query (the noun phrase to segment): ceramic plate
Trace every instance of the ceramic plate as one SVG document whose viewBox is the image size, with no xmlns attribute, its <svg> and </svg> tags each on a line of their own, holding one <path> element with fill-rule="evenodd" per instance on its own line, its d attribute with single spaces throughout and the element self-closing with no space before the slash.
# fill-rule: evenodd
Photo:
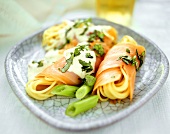
<svg viewBox="0 0 170 134">
<path fill-rule="evenodd" d="M 52 97 L 44 101 L 38 101 L 31 98 L 26 94 L 25 89 L 25 85 L 27 81 L 27 66 L 29 61 L 34 59 L 43 57 L 44 53 L 43 49 L 41 47 L 42 36 L 44 29 L 27 38 L 13 47 L 7 56 L 5 65 L 7 78 L 11 87 L 15 93 L 19 98 L 24 105 L 29 109 L 37 116 L 44 121 L 53 126 L 57 128 L 68 130 L 77 131 L 87 130 L 102 127 L 107 125 L 112 124 L 125 117 L 140 107 L 146 102 L 161 88 L 165 81 L 168 75 L 169 69 L 169 64 L 167 59 L 163 52 L 151 41 L 137 33 L 125 27 L 105 20 L 95 18 L 91 20 L 93 20 L 94 24 L 106 25 L 110 25 L 114 27 L 118 30 L 119 34 L 119 39 L 125 35 L 129 35 L 133 37 L 139 44 L 143 45 L 146 49 L 146 56 L 145 61 L 141 69 L 137 73 L 135 86 L 134 97 L 133 101 L 131 102 L 127 99 L 121 101 L 120 103 L 112 104 L 108 102 L 101 102 L 94 108 L 73 118 L 66 116 L 64 112 L 66 108 L 70 102 L 75 100 L 64 97 L 58 96 Z"/>
</svg>

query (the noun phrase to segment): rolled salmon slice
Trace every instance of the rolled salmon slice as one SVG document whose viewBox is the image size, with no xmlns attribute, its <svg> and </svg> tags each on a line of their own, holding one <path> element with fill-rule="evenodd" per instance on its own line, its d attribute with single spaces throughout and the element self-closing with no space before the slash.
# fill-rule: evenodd
<svg viewBox="0 0 170 134">
<path fill-rule="evenodd" d="M 40 100 L 44 100 L 52 96 L 51 92 L 54 86 L 62 84 L 72 85 L 77 86 L 75 85 L 80 85 L 82 81 L 81 80 L 79 76 L 72 72 L 67 71 L 64 73 L 62 73 L 59 69 L 59 68 L 63 68 L 66 63 L 66 59 L 64 57 L 45 69 L 40 73 L 32 80 L 28 81 L 28 82 L 26 85 L 26 91 L 28 94 L 30 96 L 35 99 Z M 104 53 L 106 54 L 110 48 L 114 45 L 117 40 L 117 31 L 113 28 L 112 28 L 106 32 L 104 36 L 103 42 L 102 42 L 97 39 L 90 43 L 90 48 L 93 49 L 93 46 L 96 44 L 101 44 L 101 45 L 104 49 Z M 75 38 L 70 44 L 65 46 L 62 50 L 63 53 L 65 50 L 75 46 L 79 43 L 78 42 Z M 103 59 L 104 55 L 102 56 L 97 56 L 96 59 L 95 68 L 95 70 L 96 72 L 100 64 Z"/>
<path fill-rule="evenodd" d="M 54 86 L 62 84 L 70 85 L 74 85 L 75 86 L 80 85 L 82 81 L 79 76 L 72 72 L 67 71 L 64 73 L 62 73 L 59 69 L 63 68 L 64 67 L 66 63 L 66 59 L 64 57 L 62 58 L 50 66 L 45 69 L 40 73 L 32 80 L 29 81 L 26 85 L 26 91 L 28 94 L 30 96 L 38 100 L 43 100 L 48 98 L 54 95 L 52 94 L 51 93 L 51 92 Z M 99 56 L 100 57 L 96 57 L 95 69 L 96 71 L 100 64 L 103 59 L 103 57 Z"/>
<path fill-rule="evenodd" d="M 119 99 L 124 99 L 128 97 L 129 96 L 131 101 L 133 97 L 133 96 L 135 81 L 136 76 L 136 72 L 142 64 L 143 62 L 145 52 L 145 48 L 142 46 L 137 44 L 137 43 L 132 37 L 128 36 L 124 36 L 120 42 L 116 45 L 111 48 L 106 55 L 103 61 L 102 61 L 96 74 L 96 78 L 97 78 L 96 82 L 94 86 L 92 94 L 97 94 L 99 97 L 101 101 L 107 101 L 108 99 L 112 100 Z"/>
<path fill-rule="evenodd" d="M 54 86 L 62 84 L 75 85 L 79 85 L 81 82 L 78 75 L 77 75 L 72 72 L 67 72 L 63 73 L 58 69 L 63 67 L 66 63 L 66 61 L 64 57 L 50 66 L 48 67 L 36 76 L 33 80 L 29 81 L 26 85 L 26 90 L 28 94 L 29 95 L 34 98 L 38 100 L 43 100 L 48 98 L 54 95 L 52 94 L 51 93 L 51 92 Z"/>
</svg>

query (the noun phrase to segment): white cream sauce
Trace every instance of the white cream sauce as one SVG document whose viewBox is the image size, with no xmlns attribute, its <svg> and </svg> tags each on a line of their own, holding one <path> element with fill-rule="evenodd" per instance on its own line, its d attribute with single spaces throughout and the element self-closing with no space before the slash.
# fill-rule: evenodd
<svg viewBox="0 0 170 134">
<path fill-rule="evenodd" d="M 42 67 L 38 67 L 38 63 L 32 63 L 32 60 L 28 65 L 28 80 L 31 80 L 32 79 L 46 68 L 51 65 L 58 60 L 63 57 L 63 54 L 61 54 L 60 55 L 59 50 L 53 50 L 53 49 L 49 51 L 45 54 L 45 56 L 41 61 L 43 62 L 43 66 Z"/>
<path fill-rule="evenodd" d="M 81 78 L 85 78 L 85 76 L 86 74 L 90 74 L 94 73 L 95 66 L 96 60 L 96 56 L 94 51 L 90 50 L 83 50 L 85 51 L 80 51 L 80 55 L 76 56 L 73 58 L 73 62 L 69 68 L 68 70 L 69 72 L 73 72 L 79 76 Z M 87 71 L 82 71 L 82 66 L 79 62 L 79 60 L 82 60 L 88 63 L 91 62 L 91 65 L 93 69 L 91 72 L 86 73 L 86 72 Z M 71 53 L 73 53 L 76 48 L 76 47 L 69 49 L 64 52 L 64 57 L 67 59 L 69 59 L 71 55 Z M 86 53 L 90 53 L 91 56 L 93 56 L 93 58 L 88 58 L 86 57 Z M 77 45 L 85 45 L 89 43 L 86 42 L 82 42 L 84 43 L 80 43 Z"/>
<path fill-rule="evenodd" d="M 67 25 L 63 28 L 60 30 L 59 30 L 57 34 L 58 34 L 59 38 L 58 40 L 52 40 L 53 44 L 51 46 L 47 46 L 46 49 L 47 50 L 54 49 L 52 48 L 57 47 L 61 45 L 66 43 L 66 37 L 69 38 L 67 39 L 72 39 L 76 38 L 78 41 L 79 42 L 84 42 L 88 41 L 90 35 L 89 34 L 89 33 L 93 33 L 96 30 L 102 32 L 107 36 L 110 38 L 112 36 L 109 36 L 108 31 L 111 27 L 112 26 L 100 25 L 96 25 L 98 26 L 91 24 L 93 23 L 89 23 L 89 26 L 83 25 L 82 26 L 77 28 L 76 28 L 72 26 L 76 23 L 68 20 L 65 20 L 65 21 Z M 82 34 L 84 32 L 85 28 L 86 28 L 88 27 L 87 31 L 82 35 L 79 34 Z M 68 31 L 67 36 L 66 36 L 66 32 Z M 71 29 L 69 32 L 68 29 L 69 29 L 71 28 Z"/>
<path fill-rule="evenodd" d="M 46 49 L 50 50 L 46 53 L 46 54 L 43 60 L 43 66 L 41 67 L 37 67 L 38 65 L 38 63 L 34 63 L 34 65 L 31 61 L 28 66 L 28 78 L 29 80 L 32 79 L 38 74 L 44 70 L 44 69 L 52 64 L 63 56 L 62 54 L 59 54 L 59 50 L 54 50 L 53 51 L 54 47 L 64 44 L 66 41 L 66 36 L 65 38 L 66 32 L 67 30 L 71 28 L 71 29 L 67 34 L 67 38 L 71 39 L 75 38 L 79 41 L 77 42 L 83 42 L 78 44 L 79 45 L 87 44 L 87 42 L 89 38 L 89 33 L 93 33 L 96 30 L 102 32 L 107 36 L 109 37 L 109 34 L 106 32 L 112 27 L 103 25 L 98 25 L 96 26 L 91 23 L 90 22 L 87 31 L 83 34 L 85 35 L 80 35 L 84 30 L 87 26 L 85 25 L 79 28 L 75 28 L 72 26 L 76 23 L 68 20 L 66 20 L 67 25 L 65 27 L 58 31 L 59 39 L 57 40 L 51 41 L 53 42 L 52 46 L 48 46 L 50 47 Z M 73 72 L 80 76 L 82 78 L 84 78 L 86 73 L 86 72 L 81 70 L 82 65 L 79 63 L 79 59 L 84 60 L 82 61 L 88 62 L 90 61 L 93 68 L 93 71 L 89 72 L 89 74 L 93 73 L 94 71 L 95 64 L 96 60 L 96 57 L 94 51 L 88 50 L 84 50 L 86 51 L 81 51 L 81 54 L 78 56 L 74 58 L 73 63 L 70 67 L 68 71 Z M 64 52 L 64 55 L 66 59 L 70 58 L 70 52 L 73 52 L 76 47 L 69 49 Z M 93 57 L 94 58 L 86 58 L 86 53 L 90 53 Z"/>
</svg>

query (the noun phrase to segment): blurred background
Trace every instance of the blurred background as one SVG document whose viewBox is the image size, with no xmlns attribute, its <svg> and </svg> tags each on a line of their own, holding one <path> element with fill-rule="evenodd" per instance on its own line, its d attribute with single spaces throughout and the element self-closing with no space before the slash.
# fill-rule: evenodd
<svg viewBox="0 0 170 134">
<path fill-rule="evenodd" d="M 133 22 L 132 19 L 133 11 L 135 3 L 135 0 L 35 0 L 7 0 L 9 1 L 0 0 L 0 24 L 1 28 L 0 33 L 1 40 L 4 40 L 8 38 L 12 39 L 15 34 L 16 39 L 22 36 L 27 35 L 37 30 L 48 26 L 56 23 L 62 20 L 67 19 L 83 18 L 92 17 L 99 17 L 107 19 L 130 27 Z"/>
<path fill-rule="evenodd" d="M 92 17 L 101 17 L 125 25 L 155 42 L 163 51 L 170 60 L 170 37 L 169 39 L 170 31 L 170 0 L 4 0 L 0 0 L 0 71 L 1 69 L 0 78 L 0 125 L 0 134 L 17 134 L 21 133 L 30 134 L 42 133 L 40 134 L 67 133 L 60 130 L 58 130 L 46 124 L 37 118 L 28 110 L 20 102 L 12 91 L 7 82 L 4 67 L 5 58 L 10 49 L 18 42 L 40 29 L 47 27 L 65 19 L 85 18 Z M 170 128 L 169 130 L 170 122 L 170 80 L 168 76 L 167 81 L 158 93 L 146 104 L 128 117 L 117 123 L 108 127 L 104 128 L 99 131 L 97 130 L 93 132 L 87 132 L 88 134 L 93 133 L 107 133 L 136 134 L 134 133 L 143 134 L 155 133 L 154 134 L 170 133 Z M 123 4 L 119 2 L 123 1 Z"/>
<path fill-rule="evenodd" d="M 21 39 L 27 35 L 29 35 L 34 32 L 40 29 L 56 23 L 62 20 L 67 19 L 83 18 L 92 17 L 99 17 L 107 19 L 111 21 L 125 25 L 133 29 L 141 32 L 142 33 L 146 31 L 145 27 L 149 27 L 151 30 L 153 26 L 154 27 L 160 30 L 161 27 L 170 25 L 169 21 L 167 21 L 169 16 L 166 16 L 166 13 L 170 13 L 170 7 L 165 8 L 163 7 L 169 4 L 169 0 L 35 0 L 11 0 L 3 1 L 5 0 L 0 0 L 0 43 L 10 44 L 9 40 L 10 41 L 14 42 Z M 155 18 L 155 20 L 152 19 Z"/>
<path fill-rule="evenodd" d="M 61 20 L 66 19 L 71 19 L 81 17 L 93 17 L 95 16 L 95 12 L 94 8 L 95 4 L 95 0 L 35 0 L 7 0 L 9 1 L 0 0 L 0 37 L 4 39 L 5 38 L 10 38 L 13 36 L 17 37 L 16 36 L 20 37 L 24 35 L 27 35 L 37 30 L 48 26 L 56 23 Z"/>
<path fill-rule="evenodd" d="M 170 14 L 170 8 L 168 7 L 170 0 L 35 0 L 0 0 L 0 44 L 10 44 L 10 42 L 14 44 L 18 41 L 36 31 L 40 29 L 56 23 L 59 21 L 66 19 L 84 18 L 91 17 L 100 17 L 105 18 L 111 21 L 125 25 L 139 32 L 144 34 L 152 31 L 153 27 L 157 29 L 161 32 L 165 32 L 161 28 L 165 26 L 169 27 L 170 25 L 169 21 L 167 21 L 170 17 L 165 14 Z M 164 38 L 169 40 L 169 38 L 165 37 Z"/>
</svg>

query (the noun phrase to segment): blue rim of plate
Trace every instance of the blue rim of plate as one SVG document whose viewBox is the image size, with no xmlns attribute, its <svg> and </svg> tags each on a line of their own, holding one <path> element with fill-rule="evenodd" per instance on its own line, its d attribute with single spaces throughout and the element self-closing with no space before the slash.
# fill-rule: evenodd
<svg viewBox="0 0 170 134">
<path fill-rule="evenodd" d="M 92 18 L 92 20 L 99 21 L 103 21 L 108 23 L 117 25 L 127 29 L 144 38 L 149 42 L 160 52 L 161 56 L 161 62 L 164 66 L 164 70 L 162 76 L 159 80 L 159 83 L 155 86 L 146 94 L 140 99 L 140 101 L 135 102 L 132 106 L 128 107 L 125 109 L 119 112 L 115 115 L 111 116 L 105 120 L 99 121 L 88 122 L 88 125 L 84 125 L 76 127 L 76 125 L 72 124 L 68 124 L 64 122 L 57 120 L 57 121 L 53 118 L 41 110 L 32 103 L 23 93 L 19 88 L 13 78 L 11 77 L 12 75 L 10 60 L 11 55 L 16 48 L 24 41 L 34 36 L 51 26 L 44 28 L 28 37 L 24 39 L 15 45 L 9 52 L 6 57 L 5 62 L 5 70 L 6 74 L 9 84 L 13 90 L 16 95 L 23 104 L 32 112 L 39 118 L 52 126 L 63 130 L 72 131 L 83 131 L 90 130 L 103 127 L 109 125 L 110 125 L 126 117 L 139 108 L 143 105 L 150 99 L 155 95 L 162 86 L 166 80 L 168 76 L 169 72 L 169 64 L 168 60 L 166 56 L 158 46 L 149 39 L 146 37 L 140 34 L 129 28 L 103 19 L 97 18 Z M 86 19 L 84 18 L 78 18 L 81 19 Z"/>
</svg>

